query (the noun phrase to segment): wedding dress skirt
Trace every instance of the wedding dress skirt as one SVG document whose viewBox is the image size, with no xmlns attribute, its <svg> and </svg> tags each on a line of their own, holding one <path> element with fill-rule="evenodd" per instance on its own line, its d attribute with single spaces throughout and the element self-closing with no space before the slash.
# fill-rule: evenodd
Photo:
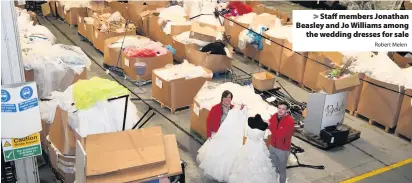
<svg viewBox="0 0 412 183">
<path fill-rule="evenodd" d="M 199 150 L 198 153 L 197 159 L 199 163 L 199 167 L 202 169 L 204 174 L 220 182 L 227 182 L 235 160 L 236 155 L 241 148 L 243 144 L 244 128 L 247 121 L 247 109 L 242 110 L 235 108 L 230 110 L 226 118 L 221 125 L 217 133 L 207 140 Z"/>
<path fill-rule="evenodd" d="M 262 131 L 258 129 L 253 129 L 249 128 L 247 132 L 247 139 L 245 145 L 241 149 L 238 154 L 232 169 L 229 179 L 228 183 L 278 183 L 278 174 L 273 166 L 271 161 L 269 152 L 264 140 L 265 131 Z"/>
</svg>

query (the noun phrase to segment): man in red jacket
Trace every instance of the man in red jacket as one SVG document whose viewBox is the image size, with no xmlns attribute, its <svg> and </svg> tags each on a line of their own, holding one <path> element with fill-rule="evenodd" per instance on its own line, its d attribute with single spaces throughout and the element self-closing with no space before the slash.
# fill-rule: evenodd
<svg viewBox="0 0 412 183">
<path fill-rule="evenodd" d="M 289 107 L 288 103 L 282 101 L 278 105 L 278 112 L 272 116 L 269 122 L 269 130 L 271 131 L 271 135 L 269 151 L 270 151 L 270 156 L 272 163 L 277 169 L 279 173 L 280 177 L 280 183 L 286 183 L 286 169 L 288 158 L 290 153 L 291 143 L 292 136 L 294 132 L 294 121 L 292 117 L 288 113 Z"/>
</svg>

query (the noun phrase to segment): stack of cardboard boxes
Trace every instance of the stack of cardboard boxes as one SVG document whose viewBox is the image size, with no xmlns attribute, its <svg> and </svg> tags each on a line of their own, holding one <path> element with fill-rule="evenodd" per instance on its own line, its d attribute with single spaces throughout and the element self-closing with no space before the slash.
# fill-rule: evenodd
<svg viewBox="0 0 412 183">
<path fill-rule="evenodd" d="M 69 113 L 57 107 L 55 118 L 51 125 L 47 138 L 47 144 L 44 144 L 49 151 L 49 155 L 52 167 L 57 171 L 64 181 L 70 183 L 75 182 L 122 182 L 145 181 L 157 179 L 162 176 L 167 177 L 181 174 L 182 172 L 176 138 L 174 135 L 163 135 L 160 127 L 155 127 L 136 130 L 130 130 L 118 132 L 94 134 L 82 137 L 74 130 L 69 125 Z"/>
</svg>

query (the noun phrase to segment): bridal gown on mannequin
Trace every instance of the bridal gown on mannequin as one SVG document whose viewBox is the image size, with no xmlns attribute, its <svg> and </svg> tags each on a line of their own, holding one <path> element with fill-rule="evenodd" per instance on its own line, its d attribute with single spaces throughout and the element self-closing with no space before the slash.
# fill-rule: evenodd
<svg viewBox="0 0 412 183">
<path fill-rule="evenodd" d="M 247 121 L 247 108 L 240 110 L 237 106 L 229 111 L 228 115 L 222 124 L 217 132 L 209 139 L 205 142 L 203 146 L 199 149 L 197 159 L 199 163 L 199 167 L 202 169 L 204 174 L 220 182 L 227 182 L 235 160 L 237 152 L 242 148 L 243 142 L 244 128 Z"/>
<path fill-rule="evenodd" d="M 264 140 L 265 131 L 257 129 L 248 128 L 247 135 L 247 139 L 245 145 L 241 149 L 236 159 L 231 172 L 228 183 L 278 183 L 278 174 L 273 166 L 271 161 L 269 152 Z"/>
</svg>

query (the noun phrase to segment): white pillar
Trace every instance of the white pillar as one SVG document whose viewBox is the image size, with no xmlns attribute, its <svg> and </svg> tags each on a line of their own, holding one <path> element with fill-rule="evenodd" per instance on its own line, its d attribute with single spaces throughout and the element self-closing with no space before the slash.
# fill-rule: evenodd
<svg viewBox="0 0 412 183">
<path fill-rule="evenodd" d="M 1 2 L 1 80 L 2 84 L 11 84 L 24 82 L 24 71 L 22 61 L 22 56 L 20 46 L 19 34 L 17 24 L 15 11 L 14 6 L 14 1 L 6 0 Z M 15 161 L 17 183 L 40 183 L 39 179 L 37 163 L 35 157 L 34 157 L 24 159 Z"/>
</svg>

